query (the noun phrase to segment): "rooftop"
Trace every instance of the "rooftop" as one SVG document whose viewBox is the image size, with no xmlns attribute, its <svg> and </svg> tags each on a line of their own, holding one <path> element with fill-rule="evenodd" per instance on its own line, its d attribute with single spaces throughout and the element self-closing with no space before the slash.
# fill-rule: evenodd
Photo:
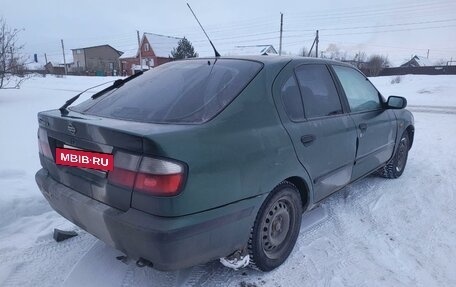
<svg viewBox="0 0 456 287">
<path fill-rule="evenodd" d="M 178 43 L 182 38 L 175 37 L 162 35 L 151 33 L 144 33 L 144 37 L 146 38 L 154 52 L 157 57 L 162 57 L 167 58 L 171 56 L 171 51 L 178 46 Z"/>
<path fill-rule="evenodd" d="M 227 55 L 259 55 L 270 54 L 268 55 L 278 54 L 273 45 L 248 45 L 246 46 L 237 46 L 225 53 Z"/>
<path fill-rule="evenodd" d="M 99 45 L 86 47 L 80 48 L 71 49 L 72 51 L 79 50 L 89 49 L 101 47 L 107 46 L 113 49 L 119 53 L 119 55 L 123 53 L 122 52 L 112 47 L 111 45 L 107 44 L 102 44 L 104 45 Z"/>
</svg>

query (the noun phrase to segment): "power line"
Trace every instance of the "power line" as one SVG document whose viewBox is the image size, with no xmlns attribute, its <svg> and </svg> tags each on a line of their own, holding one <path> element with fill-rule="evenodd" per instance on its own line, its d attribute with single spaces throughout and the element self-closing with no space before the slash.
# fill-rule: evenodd
<svg viewBox="0 0 456 287">
<path fill-rule="evenodd" d="M 402 6 L 396 6 L 393 8 L 381 9 L 377 9 L 370 7 L 364 10 L 354 11 L 328 13 L 315 14 L 299 13 L 291 14 L 290 18 L 297 17 L 304 17 L 311 20 L 320 19 L 328 19 L 334 20 L 334 18 L 348 18 L 368 16 L 370 17 L 374 15 L 397 14 L 398 12 L 405 13 L 425 11 L 429 11 L 431 9 L 448 9 L 449 4 L 455 4 L 451 2 L 439 3 L 432 2 L 427 4 L 418 4 Z"/>
<path fill-rule="evenodd" d="M 359 11 L 353 11 L 353 7 L 347 12 L 339 12 L 341 9 L 335 9 L 319 10 L 322 11 L 339 11 L 337 12 L 329 12 L 313 14 L 303 13 L 290 13 L 290 15 L 299 16 L 300 20 L 307 20 L 311 18 L 329 18 L 332 20 L 339 15 L 342 16 L 361 16 L 358 14 L 375 13 L 382 12 L 383 15 L 386 12 L 390 13 L 398 10 L 402 10 L 406 9 L 408 12 L 412 11 L 411 8 L 420 10 L 421 11 L 427 11 L 431 8 L 443 8 L 448 11 L 448 4 L 452 4 L 452 2 L 439 2 L 431 1 L 422 3 L 399 6 L 395 6 L 391 8 L 378 9 L 373 7 L 386 7 L 383 5 L 373 5 L 358 7 L 359 8 L 363 8 Z M 240 28 L 251 28 L 259 26 L 263 26 L 268 24 L 275 25 L 273 15 L 269 16 L 266 16 L 254 18 L 250 18 L 247 20 L 236 20 L 236 24 L 230 23 L 221 23 L 214 25 L 207 25 L 207 31 L 211 31 L 211 34 L 239 29 Z M 184 34 L 189 35 L 200 31 L 195 26 L 194 32 L 189 34 L 187 29 L 173 30 L 171 34 Z M 261 19 L 265 19 L 265 21 L 257 21 Z M 165 34 L 170 34 L 169 31 Z M 370 17 L 372 15 L 365 15 Z"/>
<path fill-rule="evenodd" d="M 380 25 L 362 26 L 342 27 L 326 28 L 318 29 L 321 31 L 344 30 L 352 30 L 359 29 L 376 28 L 387 27 L 402 26 L 415 25 L 433 23 L 439 23 L 456 21 L 456 17 L 452 19 L 439 20 L 427 21 L 414 22 L 404 23 L 388 24 L 384 25 Z M 284 30 L 287 32 L 310 31 L 313 31 L 309 29 L 301 30 L 297 29 L 299 30 Z"/>
<path fill-rule="evenodd" d="M 239 31 L 239 29 L 250 29 L 258 27 L 263 27 L 269 25 L 267 24 L 275 25 L 275 21 L 271 20 L 273 17 L 265 17 L 268 21 L 236 21 L 236 24 L 226 24 L 208 25 L 207 29 L 212 35 L 225 32 L 234 30 Z M 344 16 L 358 17 L 360 13 L 370 17 L 372 13 L 378 14 L 378 9 L 374 11 L 369 10 L 356 12 L 354 13 L 359 13 L 353 16 L 354 12 L 342 12 L 344 13 L 336 12 L 332 15 L 328 15 L 328 13 L 322 14 L 315 14 L 317 15 L 308 14 L 302 15 L 305 17 L 300 17 L 300 20 L 308 21 L 311 18 L 320 18 L 322 19 L 329 18 L 332 20 L 339 15 Z M 407 9 L 407 12 L 411 12 L 410 7 L 414 8 L 413 7 L 428 11 L 429 8 L 419 7 L 424 5 L 422 4 L 417 5 L 410 5 L 384 10 L 382 14 L 394 12 L 395 10 L 402 9 Z M 198 33 L 199 29 L 194 28 L 190 33 L 189 29 L 185 29 L 169 31 L 164 34 L 184 34 L 188 36 Z M 435 6 L 430 8 L 444 8 L 448 10 L 447 6 L 444 7 L 436 6 L 434 2 L 429 3 L 425 5 L 431 5 Z M 255 19 L 261 19 L 264 17 L 259 17 Z M 436 3 L 442 5 L 445 3 Z M 365 14 L 367 13 L 371 13 L 370 15 Z M 371 6 L 368 7 L 372 10 Z M 245 23 L 251 23 L 248 25 Z M 311 31 L 315 31 L 312 28 Z"/>
<path fill-rule="evenodd" d="M 371 44 L 365 43 L 353 42 L 341 41 L 328 38 L 325 37 L 326 42 L 332 43 L 336 43 L 346 45 L 352 45 L 363 46 L 372 47 L 389 48 L 393 49 L 412 50 L 421 50 L 425 51 L 425 50 L 429 49 L 433 51 L 450 52 L 455 52 L 456 48 L 451 49 L 450 47 L 449 50 L 438 48 L 429 47 L 429 48 L 409 47 L 397 46 L 385 45 Z"/>
<path fill-rule="evenodd" d="M 289 18 L 287 12 L 287 26 L 299 24 L 301 27 L 307 22 L 312 22 L 312 26 L 321 27 L 319 30 L 323 33 L 323 40 L 327 40 L 326 36 L 337 36 L 371 34 L 418 30 L 438 29 L 454 27 L 454 25 L 449 25 L 418 27 L 410 27 L 406 29 L 384 29 L 380 31 L 355 31 L 344 33 L 332 33 L 324 34 L 325 32 L 349 30 L 359 30 L 373 28 L 382 28 L 398 26 L 409 26 L 440 23 L 456 21 L 456 18 L 449 19 L 422 21 L 395 24 L 373 25 L 358 25 L 346 27 L 340 27 L 326 28 L 319 23 L 318 20 L 324 20 L 345 19 L 342 23 L 350 23 L 349 18 L 355 18 L 359 23 L 360 17 L 369 17 L 370 19 L 375 16 L 386 15 L 394 15 L 400 12 L 402 18 L 406 15 L 418 15 L 425 11 L 427 15 L 432 11 L 445 9 L 445 12 L 453 12 L 447 8 L 455 2 L 435 1 L 417 3 L 399 6 L 377 5 L 350 7 L 348 11 L 333 9 L 326 9 L 327 13 L 312 14 L 304 13 L 289 13 L 293 16 Z M 257 41 L 275 41 L 279 32 L 270 27 L 277 25 L 272 17 L 266 16 L 260 17 L 237 21 L 234 23 L 226 24 L 208 25 L 210 34 L 221 35 L 212 39 L 218 44 L 245 43 L 253 43 Z M 101 37 L 65 37 L 67 46 L 71 45 L 79 39 L 83 39 L 78 44 L 79 47 L 93 45 L 95 41 L 109 44 L 118 49 L 127 49 L 132 50 L 133 39 L 125 33 L 118 33 L 120 34 Z M 292 32 L 312 32 L 316 29 L 291 29 L 289 30 L 284 30 L 284 39 L 300 39 L 300 42 L 294 41 L 289 42 L 283 41 L 285 45 L 295 45 L 302 42 L 302 37 L 308 34 L 297 34 Z M 169 31 L 173 33 L 163 33 L 172 35 L 183 34 L 188 38 L 189 35 L 200 35 L 199 29 L 189 27 L 181 30 L 186 32 L 180 33 L 176 32 L 180 30 Z M 190 42 L 197 44 L 206 42 L 206 40 L 199 36 L 195 36 Z M 236 31 L 235 36 L 222 36 L 230 33 L 226 31 Z M 58 55 L 57 47 L 55 51 L 50 51 L 49 55 Z M 249 32 L 259 28 L 261 29 L 259 33 L 253 33 Z M 153 44 L 157 46 L 161 46 L 165 44 L 159 42 Z M 263 35 L 271 35 L 271 37 L 257 37 Z M 304 15 L 299 17 L 299 21 L 296 21 L 297 15 Z M 442 12 L 438 14 L 442 17 Z"/>
<path fill-rule="evenodd" d="M 390 5 L 378 4 L 369 3 L 369 5 L 359 6 L 353 6 L 347 7 L 344 12 L 344 8 L 340 9 L 339 8 L 333 9 L 334 8 L 328 9 L 319 9 L 319 13 L 313 14 L 314 16 L 334 14 L 355 13 L 370 11 L 381 11 L 390 10 L 407 9 L 421 7 L 426 6 L 445 5 L 452 4 L 452 1 L 435 1 L 431 0 L 427 2 L 399 5 L 396 3 Z M 300 12 L 291 13 L 291 15 L 298 15 L 303 14 Z M 331 12 L 335 10 L 337 12 Z"/>
<path fill-rule="evenodd" d="M 351 27 L 337 28 L 321 28 L 320 31 L 339 30 L 344 30 L 374 28 L 384 27 L 399 26 L 420 24 L 431 23 L 436 23 L 456 20 L 454 19 L 448 19 L 444 20 L 424 21 L 418 22 L 404 23 L 385 25 L 358 26 Z M 131 45 L 132 41 L 133 41 L 131 37 L 114 38 L 108 37 L 102 40 L 116 47 L 122 47 L 125 45 Z M 276 31 L 272 31 L 268 32 L 249 34 L 243 34 L 231 37 L 215 37 L 214 40 L 217 41 L 225 41 L 231 39 L 239 39 L 259 35 L 265 35 L 277 33 Z M 85 42 L 79 43 L 79 46 L 83 46 L 94 45 L 93 41 L 87 41 L 90 37 L 88 38 L 84 38 Z M 192 42 L 198 43 L 199 42 L 204 42 L 205 40 L 200 37 L 194 37 L 199 40 L 193 40 Z M 286 32 L 299 31 L 315 31 L 312 29 L 305 30 L 285 30 Z M 288 37 L 300 37 L 303 35 L 288 35 Z M 242 27 L 245 28 L 250 29 L 253 27 Z M 160 43 L 155 44 L 160 46 Z M 190 35 L 187 32 L 186 35 Z M 78 39 L 73 37 L 72 39 Z M 98 37 L 97 40 L 101 40 Z M 348 34 L 347 32 L 343 35 Z M 125 35 L 123 34 L 117 34 L 120 35 Z M 98 43 L 101 41 L 97 41 Z"/>
<path fill-rule="evenodd" d="M 388 30 L 376 31 L 356 32 L 345 33 L 331 34 L 325 34 L 325 36 L 337 36 L 352 35 L 371 34 L 384 33 L 391 32 L 410 31 L 412 30 L 412 29 L 408 28 L 406 29 L 398 29 Z M 419 30 L 423 30 L 436 29 L 445 28 L 456 27 L 456 23 L 455 25 L 433 26 L 435 27 L 422 27 L 414 28 L 413 27 L 413 31 Z"/>
</svg>

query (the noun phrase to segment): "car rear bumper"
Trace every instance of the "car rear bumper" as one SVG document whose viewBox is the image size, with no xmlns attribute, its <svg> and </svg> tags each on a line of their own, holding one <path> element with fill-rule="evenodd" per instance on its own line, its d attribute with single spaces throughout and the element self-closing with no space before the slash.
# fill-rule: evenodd
<svg viewBox="0 0 456 287">
<path fill-rule="evenodd" d="M 103 241 L 135 259 L 142 258 L 149 260 L 157 270 L 174 270 L 184 268 L 226 256 L 237 250 L 245 247 L 259 207 L 264 199 L 265 195 L 244 200 L 218 208 L 190 215 L 177 217 L 166 217 L 156 216 L 131 208 L 124 212 L 97 201 L 55 181 L 44 168 L 36 172 L 36 181 L 42 193 L 56 211 L 72 222 Z"/>
</svg>

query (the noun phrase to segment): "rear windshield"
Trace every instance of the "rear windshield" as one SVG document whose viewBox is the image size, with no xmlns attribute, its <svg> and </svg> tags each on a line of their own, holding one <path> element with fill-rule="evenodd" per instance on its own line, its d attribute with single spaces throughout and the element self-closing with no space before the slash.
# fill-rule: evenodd
<svg viewBox="0 0 456 287">
<path fill-rule="evenodd" d="M 70 109 L 75 111 L 98 116 L 143 122 L 166 123 L 201 123 L 209 120 L 217 114 L 235 98 L 262 68 L 262 64 L 252 61 L 228 59 L 209 59 L 201 60 L 178 61 L 165 64 L 153 69 L 126 83 L 118 89 L 95 100 L 90 99 Z"/>
</svg>

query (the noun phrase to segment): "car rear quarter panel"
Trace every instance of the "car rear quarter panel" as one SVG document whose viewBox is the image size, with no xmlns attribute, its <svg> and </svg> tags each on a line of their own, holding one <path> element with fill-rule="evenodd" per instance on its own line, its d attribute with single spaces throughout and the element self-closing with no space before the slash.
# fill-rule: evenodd
<svg viewBox="0 0 456 287">
<path fill-rule="evenodd" d="M 171 198 L 154 197 L 138 193 L 133 193 L 132 206 L 150 213 L 163 216 L 180 216 L 214 208 L 269 192 L 278 184 L 288 177 L 306 174 L 297 159 L 291 141 L 280 121 L 272 98 L 271 91 L 272 82 L 284 64 L 279 65 L 266 66 L 231 104 L 214 119 L 205 124 L 193 126 L 177 133 L 153 135 L 151 139 L 159 145 L 163 156 L 172 158 L 185 162 L 188 166 L 188 175 L 185 187 L 179 195 Z"/>
</svg>

